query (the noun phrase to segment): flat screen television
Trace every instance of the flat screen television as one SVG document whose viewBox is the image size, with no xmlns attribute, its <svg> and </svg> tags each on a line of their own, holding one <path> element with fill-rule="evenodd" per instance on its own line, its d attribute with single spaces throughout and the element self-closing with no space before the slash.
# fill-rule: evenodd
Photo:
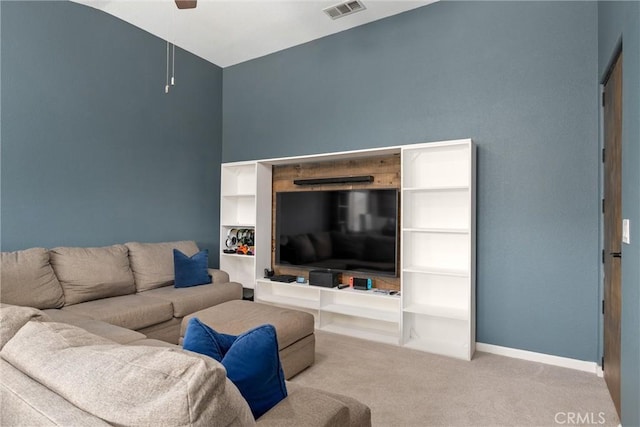
<svg viewBox="0 0 640 427">
<path fill-rule="evenodd" d="M 276 246 L 275 263 L 280 266 L 291 266 L 312 269 L 328 269 L 347 272 L 389 276 L 397 276 L 397 253 L 398 189 L 368 189 L 366 190 L 344 190 L 277 192 L 275 223 Z"/>
</svg>

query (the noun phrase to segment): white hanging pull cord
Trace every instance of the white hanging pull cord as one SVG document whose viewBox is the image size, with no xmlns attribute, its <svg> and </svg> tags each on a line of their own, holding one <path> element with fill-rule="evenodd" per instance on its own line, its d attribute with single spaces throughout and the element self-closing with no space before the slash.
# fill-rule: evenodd
<svg viewBox="0 0 640 427">
<path fill-rule="evenodd" d="M 171 78 L 170 81 L 171 86 L 175 86 L 175 28 L 176 8 L 173 6 L 171 14 L 171 30 L 172 50 Z"/>
<path fill-rule="evenodd" d="M 172 44 L 172 69 L 171 84 L 172 86 L 175 85 L 175 44 Z"/>
<path fill-rule="evenodd" d="M 165 92 L 166 94 L 169 93 L 169 87 L 170 89 L 169 82 L 169 43 L 167 40 L 166 51 L 166 73 Z"/>
</svg>

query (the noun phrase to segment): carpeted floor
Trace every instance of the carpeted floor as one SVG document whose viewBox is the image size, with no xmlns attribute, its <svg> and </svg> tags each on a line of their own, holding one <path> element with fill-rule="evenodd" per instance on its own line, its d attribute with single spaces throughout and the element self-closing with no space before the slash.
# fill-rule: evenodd
<svg viewBox="0 0 640 427">
<path fill-rule="evenodd" d="M 477 352 L 471 362 L 462 361 L 413 350 L 316 331 L 316 363 L 292 379 L 295 383 L 344 394 L 357 398 L 371 408 L 373 426 L 541 426 L 586 424 L 618 426 L 619 420 L 603 379 L 589 373 L 490 354 Z"/>
</svg>

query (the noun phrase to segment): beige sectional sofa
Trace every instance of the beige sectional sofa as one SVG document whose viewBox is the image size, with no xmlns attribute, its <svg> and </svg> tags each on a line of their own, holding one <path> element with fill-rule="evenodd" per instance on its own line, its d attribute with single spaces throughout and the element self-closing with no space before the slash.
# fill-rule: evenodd
<svg viewBox="0 0 640 427">
<path fill-rule="evenodd" d="M 0 400 L 2 407 L 0 425 L 7 426 L 232 426 L 371 426 L 371 415 L 368 407 L 348 397 L 287 383 L 288 396 L 257 420 L 253 418 L 248 405 L 232 382 L 227 378 L 225 368 L 212 358 L 183 350 L 177 346 L 156 340 L 142 339 L 124 345 L 66 323 L 52 322 L 47 314 L 37 309 L 3 304 L 0 308 Z M 120 327 L 109 325 L 100 331 L 122 338 Z"/>
<path fill-rule="evenodd" d="M 2 253 L 2 289 L 0 301 L 9 304 L 33 307 L 47 311 L 54 319 L 74 324 L 90 318 L 139 332 L 147 337 L 178 344 L 181 320 L 187 314 L 228 301 L 242 299 L 242 284 L 229 281 L 228 273 L 220 270 L 209 270 L 213 280 L 212 284 L 178 289 L 173 286 L 173 248 L 178 249 L 190 257 L 199 251 L 195 242 L 189 241 L 159 243 L 129 243 L 96 248 L 60 247 L 49 250 L 37 248 L 22 251 Z"/>
<path fill-rule="evenodd" d="M 177 345 L 182 317 L 199 310 L 242 297 L 242 285 L 228 281 L 228 275 L 224 271 L 212 270 L 213 284 L 179 289 L 173 288 L 173 247 L 190 256 L 199 250 L 194 242 L 130 243 L 102 248 L 57 248 L 50 250 L 36 248 L 23 251 L 2 253 L 0 295 L 0 426 L 45 425 L 72 426 L 133 425 L 176 426 L 180 425 L 209 426 L 227 425 L 302 426 L 371 426 L 370 408 L 352 398 L 287 383 L 288 396 L 256 421 L 233 383 L 228 380 L 223 366 L 211 358 L 183 350 Z"/>
</svg>

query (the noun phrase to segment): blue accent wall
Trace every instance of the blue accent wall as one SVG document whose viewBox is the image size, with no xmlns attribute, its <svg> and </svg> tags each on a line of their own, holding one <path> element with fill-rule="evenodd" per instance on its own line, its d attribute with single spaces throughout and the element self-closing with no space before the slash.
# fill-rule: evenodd
<svg viewBox="0 0 640 427">
<path fill-rule="evenodd" d="M 621 394 L 622 424 L 626 426 L 640 426 L 640 336 L 640 2 L 612 2 L 606 1 L 598 3 L 598 18 L 599 74 L 603 80 L 621 41 L 623 53 L 623 101 L 622 150 L 622 217 L 630 219 L 631 244 L 622 244 L 622 305 L 621 344 Z"/>
<path fill-rule="evenodd" d="M 441 2 L 225 69 L 177 49 L 177 86 L 165 96 L 165 42 L 110 15 L 70 2 L 1 2 L 0 7 L 0 195 L 0 245 L 2 250 L 68 245 L 95 246 L 128 241 L 192 240 L 218 253 L 219 162 L 319 153 L 470 137 L 478 144 L 477 339 L 481 342 L 592 361 L 599 361 L 600 245 L 598 86 L 620 40 L 624 43 L 623 217 L 631 219 L 632 244 L 623 246 L 622 375 L 622 424 L 640 426 L 640 249 L 640 2 Z"/>
<path fill-rule="evenodd" d="M 440 2 L 228 68 L 223 69 L 223 161 L 230 161 L 299 155 L 470 137 L 478 144 L 477 271 L 477 340 L 481 342 L 590 361 L 598 361 L 599 283 L 599 223 L 598 58 L 597 3 L 593 2 Z"/>
<path fill-rule="evenodd" d="M 166 42 L 103 12 L 70 2 L 5 2 L 1 4 L 2 105 L 1 186 L 2 251 L 15 250 L 37 246 L 50 247 L 61 245 L 97 246 L 130 241 L 148 242 L 192 239 L 218 254 L 222 69 L 185 51 L 176 48 L 176 85 L 168 95 L 164 93 L 166 62 Z M 215 255 L 210 263 L 218 265 Z"/>
</svg>

